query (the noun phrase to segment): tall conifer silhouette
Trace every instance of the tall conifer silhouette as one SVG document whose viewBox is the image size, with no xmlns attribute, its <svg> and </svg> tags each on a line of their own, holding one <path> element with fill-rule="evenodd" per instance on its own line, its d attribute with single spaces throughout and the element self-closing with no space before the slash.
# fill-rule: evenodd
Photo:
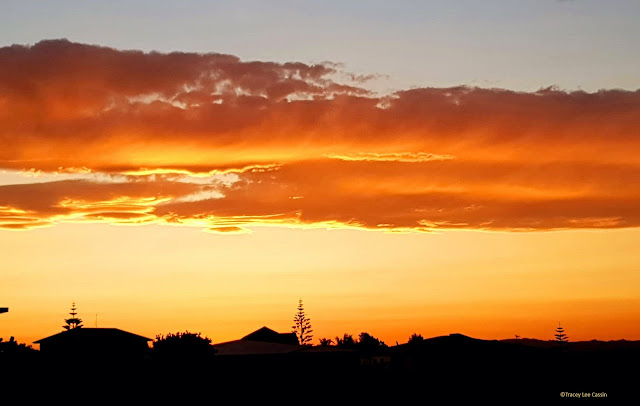
<svg viewBox="0 0 640 406">
<path fill-rule="evenodd" d="M 557 327 L 555 335 L 556 341 L 564 343 L 569 342 L 568 337 L 565 333 L 559 322 L 559 326 Z"/>
<path fill-rule="evenodd" d="M 307 316 L 304 310 L 303 304 L 301 298 L 299 301 L 297 312 L 294 317 L 294 324 L 292 327 L 292 332 L 295 333 L 298 338 L 300 345 L 307 345 L 311 343 L 313 336 L 311 333 L 313 332 L 310 320 Z"/>
<path fill-rule="evenodd" d="M 71 312 L 69 313 L 72 317 L 68 319 L 65 319 L 65 321 L 66 325 L 61 326 L 66 330 L 70 330 L 83 327 L 82 324 L 82 320 L 76 317 L 77 315 L 75 301 L 73 304 L 72 302 Z"/>
</svg>

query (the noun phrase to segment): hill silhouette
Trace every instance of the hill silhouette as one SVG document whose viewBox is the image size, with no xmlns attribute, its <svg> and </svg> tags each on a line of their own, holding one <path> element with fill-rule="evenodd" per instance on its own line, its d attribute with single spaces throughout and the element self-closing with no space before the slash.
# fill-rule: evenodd
<svg viewBox="0 0 640 406">
<path fill-rule="evenodd" d="M 603 341 L 593 339 L 595 340 L 570 342 L 566 344 L 569 348 L 582 351 L 594 350 L 613 350 L 636 349 L 640 349 L 640 341 L 618 340 Z M 501 342 L 524 345 L 543 348 L 553 348 L 557 347 L 557 341 L 553 340 L 542 340 L 531 338 L 521 338 L 517 339 L 506 339 L 500 340 Z"/>
<path fill-rule="evenodd" d="M 633 377 L 628 373 L 640 359 L 640 341 L 629 341 L 623 340 L 611 342 L 594 341 L 570 343 L 560 346 L 557 342 L 531 339 L 505 340 L 481 340 L 458 334 L 429 338 L 419 342 L 405 344 L 393 347 L 396 376 L 416 378 L 435 387 L 446 388 L 457 387 L 490 392 L 495 396 L 526 394 L 530 398 L 548 399 L 558 398 L 560 393 L 569 391 L 604 392 L 621 396 L 630 394 L 633 387 Z"/>
</svg>

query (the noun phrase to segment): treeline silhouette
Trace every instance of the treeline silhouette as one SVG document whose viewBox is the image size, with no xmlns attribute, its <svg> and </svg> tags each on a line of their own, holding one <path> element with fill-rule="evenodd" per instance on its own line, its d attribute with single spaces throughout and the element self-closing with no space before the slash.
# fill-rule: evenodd
<svg viewBox="0 0 640 406">
<path fill-rule="evenodd" d="M 355 340 L 352 335 L 346 333 L 341 337 L 335 337 L 335 339 L 323 338 L 319 339 L 319 345 L 325 347 L 333 346 L 334 345 L 339 348 L 360 349 L 375 349 L 380 347 L 384 348 L 388 347 L 385 343 L 366 332 L 362 332 Z"/>
<path fill-rule="evenodd" d="M 181 360 L 185 361 L 202 362 L 210 361 L 217 351 L 215 349 L 210 338 L 201 336 L 201 333 L 191 333 L 187 331 L 183 333 L 178 332 L 174 334 L 170 333 L 166 335 L 157 335 L 153 345 L 152 355 L 158 359 L 169 361 L 177 361 Z"/>
<path fill-rule="evenodd" d="M 8 341 L 6 341 L 0 336 L 0 362 L 19 361 L 21 362 L 35 360 L 39 355 L 39 351 L 34 349 L 32 346 L 22 343 L 18 343 L 12 335 Z"/>
</svg>

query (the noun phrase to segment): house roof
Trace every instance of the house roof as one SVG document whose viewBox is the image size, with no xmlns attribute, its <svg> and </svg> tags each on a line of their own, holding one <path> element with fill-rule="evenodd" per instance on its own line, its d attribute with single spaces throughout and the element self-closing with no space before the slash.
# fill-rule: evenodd
<svg viewBox="0 0 640 406">
<path fill-rule="evenodd" d="M 238 340 L 214 344 L 213 345 L 217 351 L 217 355 L 241 355 L 274 354 L 282 354 L 300 351 L 305 348 L 299 345 L 297 337 L 294 333 L 279 333 L 265 326 L 249 334 Z"/>
<path fill-rule="evenodd" d="M 153 340 L 151 339 L 115 328 L 77 328 L 58 333 L 48 337 L 33 342 L 37 344 L 62 341 L 72 338 L 76 339 L 99 340 L 115 340 L 119 339 L 138 340 L 146 342 Z"/>
<path fill-rule="evenodd" d="M 256 341 L 263 342 L 284 344 L 291 345 L 299 345 L 297 337 L 294 333 L 279 333 L 265 326 L 249 334 L 241 339 L 245 341 Z"/>
</svg>

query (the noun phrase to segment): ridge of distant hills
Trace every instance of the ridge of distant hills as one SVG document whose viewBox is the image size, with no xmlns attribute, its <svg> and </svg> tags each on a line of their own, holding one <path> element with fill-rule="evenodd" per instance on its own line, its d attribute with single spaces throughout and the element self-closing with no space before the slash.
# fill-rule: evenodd
<svg viewBox="0 0 640 406">
<path fill-rule="evenodd" d="M 423 346 L 444 345 L 454 348 L 461 348 L 467 346 L 485 346 L 499 348 L 507 348 L 513 345 L 521 347 L 528 347 L 546 349 L 560 348 L 560 347 L 574 351 L 638 350 L 640 350 L 640 340 L 625 340 L 627 339 L 605 341 L 601 340 L 596 340 L 568 342 L 563 343 L 555 340 L 544 340 L 532 338 L 522 338 L 496 339 L 490 340 L 474 338 L 463 334 L 453 333 L 448 335 L 426 338 L 417 342 L 400 344 L 395 347 L 413 346 L 419 345 Z"/>
<path fill-rule="evenodd" d="M 595 340 L 569 342 L 565 344 L 570 348 L 577 350 L 597 350 L 620 349 L 640 349 L 640 341 L 636 340 L 624 340 L 626 339 L 605 341 L 593 339 Z M 513 339 L 503 339 L 498 341 L 507 343 L 524 345 L 528 346 L 544 348 L 552 348 L 558 346 L 559 342 L 554 340 L 543 340 L 531 338 L 515 338 Z"/>
</svg>

